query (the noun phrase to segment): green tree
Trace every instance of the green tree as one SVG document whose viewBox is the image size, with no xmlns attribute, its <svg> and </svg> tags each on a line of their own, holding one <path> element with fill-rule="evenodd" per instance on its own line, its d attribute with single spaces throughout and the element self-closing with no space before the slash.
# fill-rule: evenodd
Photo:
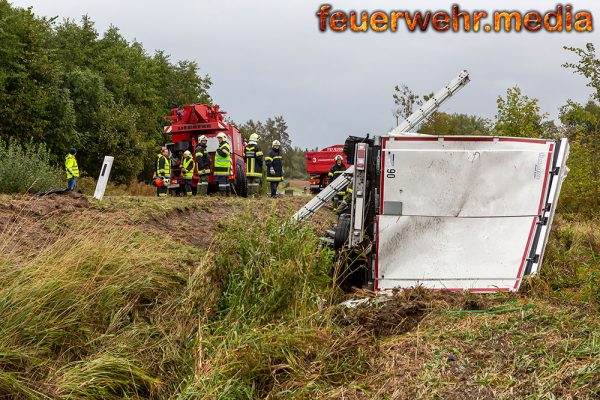
<svg viewBox="0 0 600 400">
<path fill-rule="evenodd" d="M 436 112 L 425 122 L 419 128 L 418 132 L 426 134 L 443 135 L 487 135 L 491 134 L 491 124 L 489 120 L 472 115 L 462 114 L 449 114 L 442 112 Z"/>
<path fill-rule="evenodd" d="M 54 163 L 61 163 L 68 148 L 78 147 L 78 159 L 83 173 L 96 174 L 104 155 L 115 155 L 114 178 L 124 183 L 150 175 L 156 149 L 164 143 L 163 116 L 169 114 L 170 108 L 191 103 L 210 103 L 209 89 L 212 84 L 208 76 L 201 76 L 197 62 L 183 60 L 175 63 L 162 51 L 149 55 L 140 42 L 126 40 L 115 26 L 111 26 L 101 35 L 90 18 L 85 15 L 79 23 L 69 19 L 58 25 L 54 19 L 37 18 L 31 10 L 14 7 L 5 0 L 0 0 L 0 119 L 0 139 L 15 139 L 19 144 L 44 142 Z"/>
<path fill-rule="evenodd" d="M 396 120 L 396 126 L 399 124 L 400 120 L 404 120 L 411 115 L 414 111 L 415 106 L 419 106 L 423 103 L 419 95 L 415 94 L 406 84 L 403 83 L 395 86 L 393 96 L 395 107 L 393 114 Z"/>
<path fill-rule="evenodd" d="M 240 126 L 239 129 L 245 140 L 248 140 L 250 135 L 254 133 L 258 134 L 259 138 L 258 143 L 266 154 L 271 149 L 273 140 L 277 140 L 281 142 L 285 174 L 286 177 L 300 179 L 306 178 L 306 166 L 305 157 L 306 151 L 298 147 L 293 146 L 288 130 L 288 126 L 283 116 L 277 116 L 272 118 L 268 118 L 265 122 L 250 120 Z"/>
<path fill-rule="evenodd" d="M 538 99 L 529 97 L 523 94 L 519 87 L 515 86 L 507 89 L 506 98 L 499 96 L 497 100 L 498 111 L 496 117 L 494 129 L 494 134 L 501 136 L 534 137 L 545 137 L 544 126 L 544 121 L 547 116 L 547 113 L 541 113 L 538 103 Z"/>
<path fill-rule="evenodd" d="M 600 101 L 600 62 L 595 53 L 595 46 L 591 43 L 587 43 L 585 49 L 564 46 L 564 49 L 572 52 L 579 57 L 579 63 L 564 63 L 562 67 L 573 69 L 573 73 L 581 75 L 587 78 L 588 80 L 587 86 L 594 90 L 593 97 L 596 101 Z"/>
<path fill-rule="evenodd" d="M 569 47 L 564 48 L 580 57 L 578 63 L 564 63 L 563 67 L 570 69 L 576 74 L 582 75 L 588 79 L 587 87 L 593 88 L 592 99 L 585 104 L 581 104 L 570 100 L 560 110 L 560 119 L 562 123 L 562 134 L 569 139 L 571 147 L 568 163 L 570 170 L 569 176 L 564 183 L 562 194 L 563 200 L 561 207 L 571 211 L 589 214 L 600 212 L 600 105 L 596 102 L 600 101 L 600 60 L 596 57 L 594 44 L 588 43 L 584 49 Z"/>
<path fill-rule="evenodd" d="M 583 213 L 599 213 L 600 207 L 600 105 L 590 100 L 585 106 L 569 100 L 560 110 L 560 119 L 563 125 L 563 134 L 569 139 L 571 147 L 568 163 L 570 170 L 568 178 L 565 180 L 562 195 L 565 207 L 571 211 L 575 211 Z"/>
</svg>

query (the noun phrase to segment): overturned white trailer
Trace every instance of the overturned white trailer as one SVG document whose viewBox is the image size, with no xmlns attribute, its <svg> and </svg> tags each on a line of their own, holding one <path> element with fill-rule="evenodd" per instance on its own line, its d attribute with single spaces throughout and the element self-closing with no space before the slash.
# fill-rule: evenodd
<svg viewBox="0 0 600 400">
<path fill-rule="evenodd" d="M 433 289 L 464 290 L 479 292 L 517 291 L 526 276 L 537 272 L 541 263 L 562 182 L 568 170 L 566 164 L 569 148 L 566 138 L 558 141 L 532 138 L 477 136 L 432 136 L 406 133 L 433 112 L 448 98 L 468 82 L 468 74 L 464 71 L 400 126 L 389 134 L 371 139 L 352 137 L 346 143 L 347 156 L 354 167 L 295 215 L 297 221 L 312 214 L 337 190 L 348 182 L 353 185 L 352 202 L 347 214 L 342 214 L 334 231 L 330 231 L 330 239 L 335 248 L 348 259 L 346 274 L 359 279 L 350 280 L 352 285 L 370 283 L 376 291 L 421 286 Z"/>
<path fill-rule="evenodd" d="M 374 231 L 375 251 L 373 262 L 374 286 L 377 290 L 420 285 L 436 289 L 484 291 L 512 291 L 518 289 L 524 276 L 536 272 L 541 262 L 562 180 L 564 176 L 568 147 L 566 139 L 557 142 L 538 139 L 446 136 L 442 137 L 382 137 L 380 196 Z"/>
</svg>

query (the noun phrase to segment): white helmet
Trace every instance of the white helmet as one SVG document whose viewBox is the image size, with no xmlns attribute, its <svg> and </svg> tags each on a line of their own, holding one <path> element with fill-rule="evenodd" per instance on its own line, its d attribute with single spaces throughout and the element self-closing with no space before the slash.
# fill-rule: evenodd
<svg viewBox="0 0 600 400">
<path fill-rule="evenodd" d="M 187 150 L 183 153 L 184 157 L 189 157 L 191 156 L 191 152 L 188 150 Z"/>
<path fill-rule="evenodd" d="M 254 133 L 250 135 L 249 140 L 252 141 L 257 141 L 259 137 L 258 134 Z"/>
<path fill-rule="evenodd" d="M 209 139 L 204 135 L 203 135 L 199 137 L 198 140 L 199 142 L 203 141 L 207 141 Z"/>
<path fill-rule="evenodd" d="M 272 142 L 272 146 L 279 146 L 282 144 L 277 140 L 275 140 Z"/>
<path fill-rule="evenodd" d="M 338 162 L 336 161 L 340 160 L 343 161 L 343 157 L 341 155 L 337 155 L 334 157 L 334 161 Z"/>
<path fill-rule="evenodd" d="M 217 138 L 221 138 L 225 140 L 227 139 L 227 135 L 225 133 L 221 132 L 216 135 Z"/>
</svg>

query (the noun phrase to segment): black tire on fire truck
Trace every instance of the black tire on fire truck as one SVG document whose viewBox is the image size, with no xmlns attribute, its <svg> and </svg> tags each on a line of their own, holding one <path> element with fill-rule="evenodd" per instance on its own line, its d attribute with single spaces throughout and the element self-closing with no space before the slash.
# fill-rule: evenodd
<svg viewBox="0 0 600 400">
<path fill-rule="evenodd" d="M 236 165 L 235 188 L 237 195 L 243 197 L 248 197 L 247 182 L 246 175 L 244 165 L 242 161 L 242 163 L 238 162 Z"/>
</svg>

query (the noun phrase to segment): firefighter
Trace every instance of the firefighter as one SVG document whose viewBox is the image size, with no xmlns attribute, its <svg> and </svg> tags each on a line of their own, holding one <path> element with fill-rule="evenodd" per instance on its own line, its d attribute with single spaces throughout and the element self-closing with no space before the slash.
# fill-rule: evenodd
<svg viewBox="0 0 600 400">
<path fill-rule="evenodd" d="M 192 185 L 195 163 L 191 153 L 188 149 L 183 154 L 183 159 L 181 163 L 181 171 L 184 183 L 185 191 L 186 196 L 192 196 Z"/>
<path fill-rule="evenodd" d="M 198 194 L 202 195 L 206 195 L 208 191 L 208 179 L 210 172 L 210 161 L 209 154 L 207 148 L 207 137 L 203 135 L 198 138 L 198 143 L 195 150 L 197 170 L 199 176 L 198 189 Z"/>
<path fill-rule="evenodd" d="M 347 169 L 343 162 L 343 159 L 341 155 L 337 155 L 334 159 L 335 164 L 331 168 L 328 174 L 329 183 L 333 182 L 337 178 L 344 173 Z M 344 189 L 341 189 L 334 197 L 334 207 L 337 207 L 337 205 L 344 197 L 346 193 Z"/>
<path fill-rule="evenodd" d="M 71 191 L 75 190 L 77 183 L 77 179 L 79 176 L 79 171 L 77 161 L 75 157 L 77 152 L 75 148 L 71 148 L 65 158 L 65 165 L 66 173 L 68 181 L 68 185 L 67 189 Z"/>
<path fill-rule="evenodd" d="M 276 197 L 277 193 L 277 189 L 279 182 L 283 181 L 283 164 L 282 157 L 280 151 L 281 143 L 277 140 L 272 141 L 272 148 L 269 153 L 265 160 L 267 168 L 267 179 L 270 183 L 271 197 Z"/>
<path fill-rule="evenodd" d="M 220 195 L 224 196 L 229 194 L 229 185 L 228 180 L 231 170 L 231 148 L 227 140 L 227 134 L 221 132 L 216 136 L 219 142 L 219 146 L 216 151 L 214 159 L 214 175 L 217 182 L 218 182 Z"/>
<path fill-rule="evenodd" d="M 153 179 L 159 179 L 161 183 L 157 182 L 157 195 L 160 197 L 166 197 L 168 192 L 168 186 L 170 182 L 171 170 L 171 163 L 169 155 L 169 151 L 167 147 L 162 147 L 160 152 L 157 157 L 155 165 L 155 170 L 154 174 Z"/>
<path fill-rule="evenodd" d="M 250 134 L 250 139 L 244 150 L 244 158 L 246 166 L 246 173 L 248 185 L 248 194 L 258 194 L 262 176 L 263 166 L 263 153 L 260 147 L 257 143 L 258 137 L 256 133 Z"/>
</svg>

